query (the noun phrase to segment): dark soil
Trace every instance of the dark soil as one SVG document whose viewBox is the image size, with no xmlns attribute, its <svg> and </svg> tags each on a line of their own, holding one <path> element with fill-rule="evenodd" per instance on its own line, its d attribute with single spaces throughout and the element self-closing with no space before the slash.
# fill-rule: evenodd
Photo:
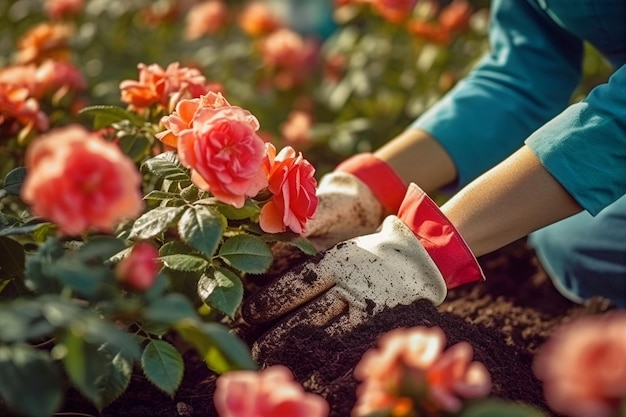
<svg viewBox="0 0 626 417">
<path fill-rule="evenodd" d="M 534 354 L 556 327 L 577 317 L 605 312 L 611 308 L 607 300 L 595 299 L 584 305 L 573 304 L 559 294 L 552 285 L 523 239 L 478 259 L 488 280 L 483 283 L 467 285 L 451 291 L 443 304 L 437 307 L 425 301 L 384 311 L 350 334 L 331 339 L 316 329 L 303 326 L 295 330 L 282 345 L 256 359 L 261 367 L 279 364 L 288 366 L 305 389 L 324 396 L 331 406 L 330 417 L 348 417 L 356 399 L 355 394 L 357 382 L 351 373 L 365 351 L 374 346 L 380 335 L 396 327 L 439 326 L 446 332 L 449 345 L 466 339 L 474 347 L 474 359 L 484 363 L 491 373 L 493 384 L 492 396 L 530 404 L 544 411 L 547 416 L 552 416 L 544 401 L 541 384 L 532 373 L 531 367 Z M 60 415 L 88 415 L 108 417 L 145 416 L 194 416 L 213 417 L 217 416 L 211 400 L 216 377 L 191 350 L 184 354 L 186 371 L 183 382 L 174 398 L 170 398 L 151 385 L 138 371 L 135 375 L 127 392 L 100 414 L 76 393 L 71 392 Z M 263 285 L 288 267 L 293 267 L 305 258 L 300 254 L 290 251 L 279 257 L 271 273 L 250 280 L 250 285 Z M 237 331 L 245 342 L 252 343 L 266 328 L 240 325 Z"/>
</svg>

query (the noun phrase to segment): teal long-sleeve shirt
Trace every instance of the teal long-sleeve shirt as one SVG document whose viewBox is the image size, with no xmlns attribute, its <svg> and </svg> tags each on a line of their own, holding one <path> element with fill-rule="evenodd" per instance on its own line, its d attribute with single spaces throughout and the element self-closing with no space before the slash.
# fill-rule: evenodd
<svg viewBox="0 0 626 417">
<path fill-rule="evenodd" d="M 626 193 L 626 0 L 494 0 L 492 4 L 489 35 L 490 51 L 467 77 L 456 85 L 443 99 L 417 119 L 410 127 L 425 130 L 441 143 L 455 163 L 458 173 L 458 186 L 463 186 L 508 156 L 526 142 L 544 166 L 585 209 L 594 215 Z M 608 82 L 595 87 L 581 102 L 570 105 L 572 95 L 581 80 L 584 41 L 593 45 L 612 65 L 615 70 Z"/>
</svg>

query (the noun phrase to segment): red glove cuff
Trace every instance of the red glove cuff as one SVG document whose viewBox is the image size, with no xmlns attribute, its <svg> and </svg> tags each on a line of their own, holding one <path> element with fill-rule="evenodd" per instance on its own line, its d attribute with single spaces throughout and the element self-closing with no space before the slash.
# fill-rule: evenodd
<svg viewBox="0 0 626 417">
<path fill-rule="evenodd" d="M 371 153 L 360 153 L 349 158 L 338 165 L 334 170 L 352 174 L 365 183 L 376 197 L 388 214 L 397 212 L 406 193 L 407 187 L 405 183 L 398 175 L 391 166 L 378 158 Z"/>
<path fill-rule="evenodd" d="M 426 193 L 415 184 L 411 183 L 397 215 L 402 220 L 412 229 L 439 269 L 446 283 L 447 288 L 451 289 L 467 283 L 486 280 L 475 257 L 458 231 Z"/>
</svg>

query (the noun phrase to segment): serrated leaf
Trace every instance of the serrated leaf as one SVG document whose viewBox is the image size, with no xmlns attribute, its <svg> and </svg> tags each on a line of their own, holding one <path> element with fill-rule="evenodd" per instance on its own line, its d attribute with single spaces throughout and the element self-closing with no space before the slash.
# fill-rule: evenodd
<svg viewBox="0 0 626 417">
<path fill-rule="evenodd" d="M 246 199 L 244 206 L 240 208 L 236 208 L 231 205 L 220 203 L 217 202 L 213 203 L 222 214 L 228 219 L 237 220 L 241 220 L 250 218 L 254 218 L 259 215 L 260 209 L 257 203 L 250 199 Z M 208 202 L 208 199 L 204 200 Z"/>
<path fill-rule="evenodd" d="M 102 408 L 106 407 L 122 395 L 126 390 L 130 384 L 132 373 L 132 364 L 121 356 L 119 353 L 112 358 L 106 375 L 102 375 L 98 383 L 101 395 Z"/>
<path fill-rule="evenodd" d="M 164 264 L 168 268 L 179 271 L 196 272 L 202 271 L 209 265 L 209 261 L 201 257 L 196 255 L 178 254 L 169 255 L 163 256 L 159 258 Z"/>
<path fill-rule="evenodd" d="M 188 208 L 183 214 L 178 224 L 178 228 L 179 234 L 182 240 L 209 258 L 213 256 L 221 240 L 223 231 L 226 227 L 226 219 L 215 210 L 205 206 L 194 206 Z"/>
<path fill-rule="evenodd" d="M 145 309 L 144 316 L 146 320 L 161 323 L 174 323 L 186 319 L 192 318 L 197 316 L 196 311 L 188 299 L 184 295 L 173 293 L 160 298 L 156 299 Z"/>
<path fill-rule="evenodd" d="M 63 382 L 61 372 L 47 353 L 25 344 L 20 344 L 9 346 L 0 346 L 0 397 L 2 401 L 8 408 L 28 417 L 38 417 L 52 415 L 61 405 L 63 397 Z"/>
<path fill-rule="evenodd" d="M 256 370 L 258 367 L 252 358 L 249 349 L 245 343 L 236 336 L 230 332 L 228 328 L 218 323 L 211 323 L 201 322 L 194 320 L 186 320 L 175 325 L 176 329 L 181 336 L 195 348 L 210 369 L 217 373 L 221 373 L 232 370 L 244 369 L 251 370 Z"/>
<path fill-rule="evenodd" d="M 19 195 L 21 188 L 23 182 L 26 176 L 26 167 L 17 167 L 8 172 L 5 177 L 2 188 L 10 195 Z"/>
<path fill-rule="evenodd" d="M 104 262 L 122 251 L 126 248 L 124 241 L 118 238 L 110 236 L 94 236 L 86 243 L 79 248 L 76 255 L 78 259 L 84 262 L 93 261 Z"/>
<path fill-rule="evenodd" d="M 184 254 L 193 253 L 195 250 L 191 247 L 183 242 L 177 241 L 172 241 L 166 243 L 159 248 L 159 256 L 164 256 L 176 254 Z"/>
<path fill-rule="evenodd" d="M 226 261 L 232 267 L 247 273 L 258 274 L 266 272 L 272 264 L 274 260 L 273 253 L 267 244 L 261 239 L 255 236 L 242 234 L 234 236 L 226 240 L 220 248 L 218 255 Z"/>
<path fill-rule="evenodd" d="M 158 177 L 174 182 L 191 181 L 188 170 L 183 167 L 178 161 L 174 153 L 172 152 L 165 152 L 147 160 L 143 165 L 150 172 Z"/>
<path fill-rule="evenodd" d="M 152 340 L 146 345 L 141 358 L 141 363 L 142 369 L 147 378 L 158 388 L 170 396 L 173 397 L 179 386 L 182 380 L 184 369 L 184 365 L 182 357 L 178 351 L 170 344 L 161 340 Z"/>
<path fill-rule="evenodd" d="M 149 154 L 151 144 L 148 139 L 144 136 L 139 135 L 127 135 L 120 138 L 117 142 L 123 152 L 130 157 L 133 161 L 138 162 L 144 159 L 146 155 L 150 155 Z"/>
<path fill-rule="evenodd" d="M 131 230 L 130 237 L 136 239 L 141 239 L 145 240 L 150 239 L 164 232 L 181 214 L 184 210 L 184 207 L 157 207 L 141 215 L 134 223 Z"/>
<path fill-rule="evenodd" d="M 156 200 L 160 201 L 164 200 L 168 200 L 176 198 L 180 198 L 179 194 L 175 193 L 161 191 L 157 190 L 153 190 L 144 196 L 145 201 L 146 200 Z"/>
<path fill-rule="evenodd" d="M 7 236 L 24 235 L 36 232 L 41 229 L 47 226 L 51 226 L 49 222 L 40 219 L 36 219 L 31 222 L 25 224 L 19 225 L 12 225 L 4 228 L 0 230 L 0 236 Z"/>
<path fill-rule="evenodd" d="M 88 106 L 80 110 L 78 114 L 88 114 L 94 117 L 94 129 L 97 130 L 107 127 L 115 123 L 127 120 L 137 127 L 142 127 L 145 123 L 144 119 L 132 112 L 117 106 L 107 105 L 95 105 L 93 106 Z"/>
<path fill-rule="evenodd" d="M 237 275 L 225 268 L 215 268 L 212 274 L 202 276 L 198 282 L 198 293 L 202 301 L 208 305 L 224 313 L 233 318 L 243 299 L 243 285 L 240 279 Z"/>
<path fill-rule="evenodd" d="M 262 236 L 263 240 L 267 242 L 280 242 L 296 247 L 304 253 L 308 255 L 313 255 L 317 254 L 317 250 L 310 240 L 302 236 L 293 233 L 287 232 L 282 233 L 272 234 L 266 234 Z"/>
</svg>

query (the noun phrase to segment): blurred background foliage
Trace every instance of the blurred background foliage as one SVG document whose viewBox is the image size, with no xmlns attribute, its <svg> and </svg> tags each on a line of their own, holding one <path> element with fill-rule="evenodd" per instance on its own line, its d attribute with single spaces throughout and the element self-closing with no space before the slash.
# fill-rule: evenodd
<svg viewBox="0 0 626 417">
<path fill-rule="evenodd" d="M 121 105 L 119 83 L 127 79 L 138 79 L 137 63 L 167 65 L 173 62 L 200 69 L 209 81 L 221 85 L 223 93 L 230 103 L 250 110 L 260 120 L 262 133 L 279 146 L 292 145 L 314 164 L 320 176 L 350 154 L 376 149 L 401 131 L 464 76 L 487 49 L 488 0 L 420 0 L 410 14 L 399 19 L 388 16 L 372 5 L 377 2 L 330 0 L 267 0 L 262 2 L 296 38 L 276 40 L 268 47 L 268 39 L 279 30 L 275 28 L 258 29 L 256 33 L 242 24 L 244 12 L 251 2 L 242 0 L 217 1 L 179 0 L 85 0 L 83 9 L 69 16 L 51 17 L 44 0 L 0 0 L 0 69 L 20 61 L 20 42 L 37 25 L 62 22 L 70 28 L 64 55 L 84 76 L 87 86 L 76 99 L 83 105 L 106 104 Z M 584 81 L 573 99 L 577 100 L 593 86 L 605 80 L 611 69 L 592 48 L 588 47 Z M 202 15 L 199 5 L 216 2 L 224 6 L 219 17 L 208 17 L 191 33 L 192 18 Z M 0 141 L 0 175 L 15 166 L 15 145 L 11 155 Z M 453 25 L 445 26 L 442 15 L 447 11 Z M 61 125 L 69 120 L 60 116 L 52 122 Z M 268 60 L 270 54 L 278 54 L 274 61 Z M 24 139 L 18 152 L 29 142 Z"/>
</svg>

